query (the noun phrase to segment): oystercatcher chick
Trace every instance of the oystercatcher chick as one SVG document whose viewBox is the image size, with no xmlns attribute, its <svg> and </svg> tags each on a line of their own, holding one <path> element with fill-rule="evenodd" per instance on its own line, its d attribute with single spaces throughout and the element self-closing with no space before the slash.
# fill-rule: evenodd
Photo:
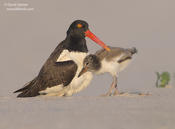
<svg viewBox="0 0 175 129">
<path fill-rule="evenodd" d="M 117 87 L 117 80 L 119 72 L 120 72 L 125 69 L 128 65 L 132 58 L 133 54 L 137 53 L 137 49 L 135 48 L 127 49 L 116 47 L 109 47 L 110 49 L 110 51 L 106 51 L 103 49 L 98 51 L 94 54 L 89 54 L 91 55 L 86 56 L 83 62 L 83 67 L 80 73 L 79 72 L 79 77 L 81 77 L 84 73 L 89 72 L 91 72 L 96 74 L 100 74 L 105 73 L 107 72 L 111 74 L 113 78 L 113 81 L 109 89 L 109 91 L 103 96 L 117 95 L 119 94 Z M 114 89 L 114 93 L 113 91 Z"/>
</svg>

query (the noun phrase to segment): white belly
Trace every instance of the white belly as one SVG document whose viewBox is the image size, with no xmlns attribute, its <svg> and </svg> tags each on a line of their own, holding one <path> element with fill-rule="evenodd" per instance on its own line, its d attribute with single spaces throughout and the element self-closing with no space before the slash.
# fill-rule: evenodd
<svg viewBox="0 0 175 129">
<path fill-rule="evenodd" d="M 129 59 L 125 61 L 120 64 L 120 71 L 124 70 L 129 64 L 131 61 L 131 59 Z"/>
<path fill-rule="evenodd" d="M 102 64 L 101 62 L 102 65 L 100 70 L 96 72 L 98 73 L 96 74 L 100 74 L 108 72 L 113 75 L 116 75 L 119 71 L 120 67 L 118 63 L 115 61 L 111 61 L 110 64 L 107 60 L 106 62 L 106 59 L 102 60 Z"/>
<path fill-rule="evenodd" d="M 130 62 L 130 60 L 129 59 L 121 63 L 118 63 L 118 59 L 117 61 L 115 60 L 109 62 L 105 60 L 107 59 L 104 59 L 102 62 L 102 66 L 100 70 L 95 73 L 99 74 L 106 73 L 107 72 L 114 76 L 118 74 L 118 73 L 126 68 Z"/>
<path fill-rule="evenodd" d="M 60 56 L 57 60 L 57 62 L 61 61 L 74 60 L 75 62 L 78 66 L 78 68 L 75 76 L 69 85 L 64 87 L 63 85 L 59 85 L 51 87 L 52 88 L 48 88 L 45 90 L 40 92 L 40 93 L 44 93 L 48 95 L 49 96 L 61 96 L 65 95 L 66 96 L 70 96 L 75 93 L 79 92 L 88 86 L 91 81 L 93 77 L 92 73 L 91 72 L 87 72 L 81 76 L 79 78 L 78 75 L 80 72 L 83 66 L 83 61 L 87 54 L 88 53 L 72 52 L 67 51 L 69 50 L 64 50 Z"/>
</svg>

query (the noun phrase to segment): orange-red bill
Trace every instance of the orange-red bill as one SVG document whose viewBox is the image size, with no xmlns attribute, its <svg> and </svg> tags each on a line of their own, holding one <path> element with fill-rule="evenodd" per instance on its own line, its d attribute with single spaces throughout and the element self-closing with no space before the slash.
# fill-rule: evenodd
<svg viewBox="0 0 175 129">
<path fill-rule="evenodd" d="M 79 77 L 86 72 L 87 72 L 88 68 L 87 70 L 87 67 L 86 67 L 82 68 L 82 69 L 78 76 Z"/>
<path fill-rule="evenodd" d="M 88 29 L 85 33 L 85 36 L 88 37 L 95 42 L 105 49 L 105 50 L 110 51 L 110 49 L 107 45 L 106 47 L 106 44 L 103 42 L 89 30 Z"/>
</svg>

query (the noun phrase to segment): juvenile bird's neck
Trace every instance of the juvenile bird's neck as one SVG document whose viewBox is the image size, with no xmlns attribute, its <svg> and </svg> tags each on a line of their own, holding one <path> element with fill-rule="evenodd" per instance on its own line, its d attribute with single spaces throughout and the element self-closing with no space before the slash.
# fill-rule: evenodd
<svg viewBox="0 0 175 129">
<path fill-rule="evenodd" d="M 95 55 L 93 59 L 93 70 L 96 72 L 100 70 L 102 64 L 101 63 L 100 59 Z"/>
</svg>

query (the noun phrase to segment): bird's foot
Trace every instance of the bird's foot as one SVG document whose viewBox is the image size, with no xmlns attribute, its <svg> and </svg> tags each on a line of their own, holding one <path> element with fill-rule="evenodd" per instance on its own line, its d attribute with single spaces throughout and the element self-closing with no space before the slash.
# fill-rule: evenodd
<svg viewBox="0 0 175 129">
<path fill-rule="evenodd" d="M 113 95 L 111 93 L 108 93 L 100 95 L 101 97 L 105 97 Z"/>
<path fill-rule="evenodd" d="M 115 96 L 120 95 L 119 91 L 116 89 L 113 94 L 113 96 Z"/>
</svg>

